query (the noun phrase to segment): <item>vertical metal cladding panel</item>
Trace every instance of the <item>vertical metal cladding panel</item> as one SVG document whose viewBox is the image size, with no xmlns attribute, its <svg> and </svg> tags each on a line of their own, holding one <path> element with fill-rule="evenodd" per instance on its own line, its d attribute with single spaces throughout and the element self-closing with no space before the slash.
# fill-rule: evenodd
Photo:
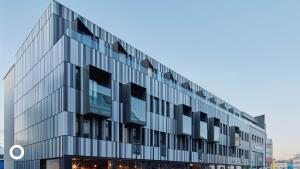
<svg viewBox="0 0 300 169">
<path fill-rule="evenodd" d="M 112 121 L 119 122 L 120 117 L 119 116 L 119 110 L 120 110 L 119 106 L 119 102 L 115 101 L 113 101 L 112 104 Z"/>
<path fill-rule="evenodd" d="M 132 158 L 132 153 L 133 155 L 132 150 L 132 145 L 130 144 L 125 144 L 125 146 L 126 158 Z"/>
<path fill-rule="evenodd" d="M 159 148 L 158 147 L 154 147 L 153 150 L 153 154 L 154 160 L 159 160 L 160 155 L 159 152 Z"/>
<path fill-rule="evenodd" d="M 98 150 L 97 152 L 98 148 L 98 141 L 96 139 L 92 139 L 91 142 L 91 156 L 96 157 L 98 156 Z"/>
<path fill-rule="evenodd" d="M 166 132 L 168 133 L 172 133 L 169 131 L 171 131 L 171 127 L 170 123 L 171 125 L 170 118 L 166 117 L 165 120 L 166 120 L 165 124 L 166 128 Z"/>
<path fill-rule="evenodd" d="M 174 153 L 174 149 L 168 149 L 168 160 L 173 161 L 175 160 L 174 156 L 175 154 Z"/>
<path fill-rule="evenodd" d="M 75 140 L 77 139 L 75 137 L 69 136 L 67 137 L 68 141 L 67 140 L 68 144 L 68 150 L 67 154 L 70 155 L 76 155 L 76 145 L 77 147 Z"/>
<path fill-rule="evenodd" d="M 164 116 L 160 116 L 159 127 L 161 132 L 166 132 L 166 117 Z"/>
<path fill-rule="evenodd" d="M 149 126 L 146 128 L 150 129 L 154 129 L 155 124 L 154 119 L 154 113 L 150 112 L 148 114 L 149 119 L 149 123 L 147 122 L 146 126 Z"/>
<path fill-rule="evenodd" d="M 150 103 L 149 99 L 150 101 L 150 97 L 151 96 L 147 95 L 147 100 L 148 100 L 146 104 L 147 104 L 146 119 L 146 126 L 143 127 L 146 129 L 150 129 L 152 125 L 152 113 L 150 111 Z M 146 140 L 148 140 L 147 138 Z"/>
<path fill-rule="evenodd" d="M 111 156 L 112 158 L 116 158 L 117 156 L 116 149 L 117 151 L 117 146 L 116 142 L 111 142 L 112 146 L 112 152 Z"/>
<path fill-rule="evenodd" d="M 111 157 L 112 155 L 112 145 L 110 141 L 105 141 L 106 147 L 106 157 Z"/>
<path fill-rule="evenodd" d="M 150 151 L 151 147 L 149 146 L 144 146 L 144 159 L 149 160 L 151 159 L 151 149 Z"/>
<path fill-rule="evenodd" d="M 120 158 L 125 158 L 126 157 L 125 144 L 126 143 L 120 143 Z"/>
<path fill-rule="evenodd" d="M 153 112 L 153 118 L 154 124 L 153 129 L 159 131 L 160 130 L 159 126 L 160 128 L 159 124 L 160 120 L 159 119 L 159 115 L 158 114 L 154 114 Z"/>
</svg>

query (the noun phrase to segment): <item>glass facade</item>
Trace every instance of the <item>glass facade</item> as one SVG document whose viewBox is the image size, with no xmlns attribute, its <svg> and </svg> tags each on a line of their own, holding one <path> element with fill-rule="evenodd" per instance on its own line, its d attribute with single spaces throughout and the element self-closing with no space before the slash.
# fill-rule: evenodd
<svg viewBox="0 0 300 169">
<path fill-rule="evenodd" d="M 90 80 L 89 83 L 89 94 L 90 108 L 90 112 L 99 114 L 100 115 L 109 117 L 111 116 L 112 106 L 111 95 L 111 91 L 110 89 L 103 86 L 92 80 Z"/>
<path fill-rule="evenodd" d="M 219 106 L 223 101 L 205 90 L 205 97 L 197 96 L 196 92 L 204 89 L 128 44 L 65 7 L 53 1 L 17 53 L 15 61 L 14 103 L 14 135 L 15 143 L 24 146 L 26 150 L 35 150 L 25 155 L 25 160 L 18 163 L 17 169 L 30 165 L 35 169 L 39 166 L 41 157 L 45 159 L 62 159 L 66 155 L 74 157 L 94 157 L 98 159 L 134 159 L 128 163 L 120 163 L 121 168 L 130 168 L 139 161 L 152 161 L 166 163 L 168 167 L 179 168 L 192 167 L 188 164 L 212 163 L 221 163 L 236 164 L 240 162 L 236 153 L 229 159 L 219 160 L 213 157 L 222 150 L 229 150 L 229 144 L 221 141 L 229 138 L 228 132 L 221 132 L 219 127 L 202 122 L 193 125 L 193 112 L 204 112 L 209 118 L 214 117 L 219 119 L 222 126 L 237 126 L 245 133 L 257 132 L 258 137 L 264 138 L 265 130 L 257 125 L 254 117 L 244 118 L 238 110 L 233 112 Z M 215 143 L 202 142 L 192 137 L 193 126 L 200 127 L 200 137 L 207 139 L 213 135 Z M 134 142 L 129 141 L 130 131 L 133 127 L 137 128 L 136 134 L 138 138 L 139 147 L 133 147 Z M 90 34 L 81 33 L 72 27 L 77 25 L 74 21 L 79 19 Z M 81 168 L 95 168 L 93 160 L 82 160 Z M 181 110 L 181 116 L 176 116 L 178 105 L 187 105 L 189 111 Z M 248 145 L 236 148 L 236 152 L 251 152 Z M 147 58 L 151 64 L 151 69 L 146 69 L 140 63 Z M 137 84 L 132 91 L 125 90 L 124 86 L 129 83 Z M 192 147 L 203 150 L 201 158 L 193 153 Z M 122 52 L 116 51 L 114 46 L 117 42 L 122 48 Z M 171 72 L 172 77 L 168 79 L 162 77 L 166 72 Z M 214 128 L 214 133 L 207 133 L 208 125 Z M 188 90 L 181 85 L 187 81 L 189 85 Z M 92 72 L 88 65 L 100 70 Z M 241 145 L 253 144 L 247 140 L 240 140 L 246 143 Z M 215 97 L 215 102 L 211 103 L 208 98 Z M 104 168 L 109 168 L 112 163 L 106 163 Z M 260 149 L 264 151 L 263 144 L 259 144 Z M 224 156 L 229 155 L 228 151 L 223 151 Z M 147 102 L 152 96 L 152 104 Z M 250 165 L 248 161 L 240 165 Z M 147 105 L 151 105 L 147 113 Z M 101 163 L 96 163 L 98 169 Z M 255 126 L 252 130 L 249 126 Z M 156 166 L 165 166 L 160 164 Z M 89 114 L 85 114 L 88 110 Z"/>
<path fill-rule="evenodd" d="M 146 102 L 142 100 L 135 97 L 132 97 L 131 95 L 131 121 L 141 123 L 146 122 Z"/>
</svg>

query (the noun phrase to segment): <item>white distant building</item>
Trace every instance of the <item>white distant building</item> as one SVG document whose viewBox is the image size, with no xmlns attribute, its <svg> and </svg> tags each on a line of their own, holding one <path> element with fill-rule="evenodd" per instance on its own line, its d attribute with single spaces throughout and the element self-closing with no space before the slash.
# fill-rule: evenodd
<svg viewBox="0 0 300 169">
<path fill-rule="evenodd" d="M 272 168 L 273 156 L 273 144 L 272 139 L 268 138 L 266 141 L 266 169 L 270 169 Z"/>
<path fill-rule="evenodd" d="M 287 169 L 288 167 L 288 163 L 290 163 L 286 160 L 277 160 L 276 163 L 276 169 Z"/>
</svg>

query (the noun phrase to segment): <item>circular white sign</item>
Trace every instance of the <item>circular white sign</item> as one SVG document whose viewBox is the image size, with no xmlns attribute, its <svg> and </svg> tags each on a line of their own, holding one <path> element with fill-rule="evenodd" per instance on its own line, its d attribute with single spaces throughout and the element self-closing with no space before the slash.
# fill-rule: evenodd
<svg viewBox="0 0 300 169">
<path fill-rule="evenodd" d="M 9 153 L 12 159 L 17 160 L 21 160 L 19 159 L 23 158 L 24 154 L 24 148 L 22 146 L 18 145 L 15 145 L 11 147 L 9 151 Z M 19 149 L 20 151 L 20 155 L 19 156 L 15 156 L 13 152 L 15 149 Z"/>
</svg>

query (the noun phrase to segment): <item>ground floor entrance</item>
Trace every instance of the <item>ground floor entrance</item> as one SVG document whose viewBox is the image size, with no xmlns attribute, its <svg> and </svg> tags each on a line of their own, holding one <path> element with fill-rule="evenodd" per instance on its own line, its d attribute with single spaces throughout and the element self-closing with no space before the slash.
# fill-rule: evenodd
<svg viewBox="0 0 300 169">
<path fill-rule="evenodd" d="M 214 165 L 210 164 L 192 163 L 168 162 L 140 160 L 124 159 L 95 158 L 83 157 L 63 157 L 65 158 L 55 159 L 43 160 L 41 163 L 41 169 L 225 169 L 229 168 L 225 165 Z"/>
</svg>

